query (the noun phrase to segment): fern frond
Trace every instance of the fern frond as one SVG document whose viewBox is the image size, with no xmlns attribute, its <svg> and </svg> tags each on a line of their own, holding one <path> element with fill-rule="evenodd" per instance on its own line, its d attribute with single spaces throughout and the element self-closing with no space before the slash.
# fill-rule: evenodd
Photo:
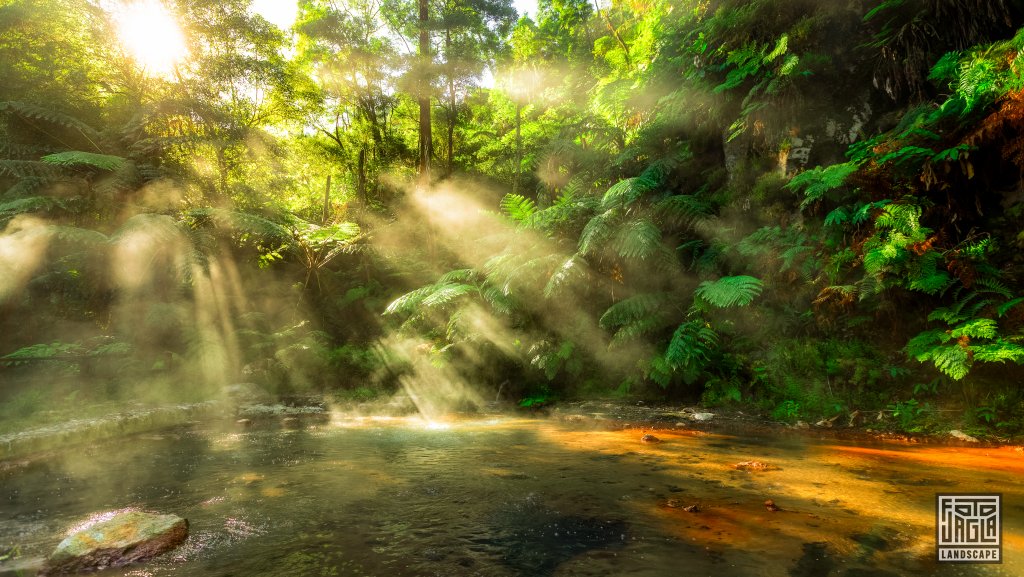
<svg viewBox="0 0 1024 577">
<path fill-rule="evenodd" d="M 711 211 L 708 203 L 692 195 L 674 195 L 657 202 L 654 206 L 655 213 L 661 219 L 674 224 L 684 224 L 689 226 L 708 217 Z"/>
<path fill-rule="evenodd" d="M 966 337 L 974 339 L 979 338 L 990 339 L 995 337 L 997 333 L 997 324 L 995 320 L 984 318 L 970 320 L 959 325 L 952 329 L 949 334 L 951 338 L 958 339 L 962 337 Z"/>
<path fill-rule="evenodd" d="M 44 187 L 55 182 L 50 179 L 35 177 L 25 177 L 20 179 L 3 193 L 2 198 L 18 198 L 32 195 Z"/>
<path fill-rule="evenodd" d="M 435 286 L 432 284 L 414 290 L 402 295 L 391 302 L 386 308 L 384 312 L 385 315 L 394 314 L 408 314 L 419 308 L 422 301 L 434 292 Z"/>
<path fill-rule="evenodd" d="M 561 288 L 573 279 L 578 279 L 582 278 L 584 274 L 580 260 L 575 254 L 566 259 L 562 265 L 552 274 L 545 286 L 544 291 L 545 298 L 551 298 Z"/>
<path fill-rule="evenodd" d="M 835 285 L 823 288 L 813 302 L 815 304 L 823 304 L 830 301 L 836 301 L 841 304 L 848 304 L 853 302 L 857 296 L 858 292 L 858 288 L 854 285 Z"/>
<path fill-rule="evenodd" d="M 942 294 L 957 281 L 946 271 L 937 267 L 944 259 L 940 253 L 930 251 L 918 259 L 911 268 L 909 272 L 909 288 L 933 295 Z"/>
<path fill-rule="evenodd" d="M 477 275 L 474 269 L 468 268 L 463 269 L 458 269 L 450 271 L 441 276 L 435 284 L 445 284 L 459 282 L 465 282 L 475 280 Z"/>
<path fill-rule="evenodd" d="M 850 220 L 850 215 L 847 208 L 841 206 L 831 211 L 824 219 L 824 224 L 826 227 L 831 226 L 839 227 Z"/>
<path fill-rule="evenodd" d="M 723 277 L 715 281 L 703 281 L 695 291 L 695 296 L 707 303 L 720 308 L 749 305 L 761 293 L 763 286 L 762 281 L 754 277 L 743 275 Z"/>
<path fill-rule="evenodd" d="M 847 178 L 859 169 L 858 163 L 850 162 L 832 165 L 825 168 L 819 166 L 796 175 L 784 187 L 795 192 L 803 191 L 806 196 L 799 207 L 803 209 L 824 197 L 827 193 L 844 185 Z"/>
<path fill-rule="evenodd" d="M 599 323 L 602 328 L 608 329 L 623 326 L 627 324 L 634 323 L 649 317 L 655 316 L 661 308 L 667 305 L 669 297 L 666 293 L 641 293 L 625 299 L 610 306 L 600 318 Z"/>
<path fill-rule="evenodd" d="M 65 174 L 60 167 L 38 161 L 13 160 L 9 159 L 0 159 L 0 175 L 7 175 L 19 178 L 24 178 L 43 179 L 50 180 L 59 178 Z"/>
<path fill-rule="evenodd" d="M 610 346 L 616 346 L 639 338 L 652 333 L 665 327 L 666 321 L 663 316 L 655 315 L 641 318 L 623 325 L 616 330 L 611 340 Z"/>
<path fill-rule="evenodd" d="M 285 227 L 268 219 L 251 213 L 234 210 L 215 208 L 200 208 L 186 211 L 183 216 L 191 226 L 201 226 L 207 223 L 239 233 L 251 235 L 270 240 L 284 241 L 292 239 L 292 233 Z"/>
<path fill-rule="evenodd" d="M 28 103 L 16 101 L 0 102 L 0 112 L 14 113 L 25 118 L 40 120 L 75 131 L 81 134 L 94 144 L 102 139 L 101 134 L 87 124 L 69 115 Z"/>
<path fill-rule="evenodd" d="M 613 226 L 614 222 L 617 217 L 617 211 L 613 210 L 609 210 L 592 217 L 585 226 L 580 237 L 578 248 L 579 255 L 588 256 L 597 250 L 600 245 L 611 236 Z"/>
<path fill-rule="evenodd" d="M 674 333 L 667 346 L 664 357 L 668 362 L 677 367 L 690 367 L 696 365 L 701 365 L 709 360 L 709 351 L 718 346 L 719 335 L 705 323 L 697 320 L 692 320 L 681 324 Z"/>
<path fill-rule="evenodd" d="M 975 280 L 975 285 L 985 287 L 990 292 L 1008 299 L 1013 298 L 1013 292 L 1007 285 L 1000 280 L 996 278 L 988 276 L 983 276 Z"/>
<path fill-rule="evenodd" d="M 517 305 L 510 295 L 495 287 L 491 286 L 487 286 L 481 291 L 481 295 L 486 302 L 490 305 L 493 310 L 503 315 L 510 316 L 514 314 L 517 309 Z"/>
<path fill-rule="evenodd" d="M 623 224 L 619 228 L 613 244 L 614 250 L 622 257 L 626 259 L 645 260 L 657 252 L 661 244 L 662 232 L 654 223 L 647 219 L 637 219 Z"/>
<path fill-rule="evenodd" d="M 433 291 L 421 301 L 422 306 L 429 307 L 442 307 L 449 304 L 460 297 L 479 290 L 475 285 L 455 283 L 438 283 L 432 286 Z"/>
<path fill-rule="evenodd" d="M 971 349 L 974 353 L 974 360 L 982 362 L 1001 362 L 1010 361 L 1019 364 L 1024 364 L 1024 346 L 999 339 L 994 342 L 971 346 Z"/>
<path fill-rule="evenodd" d="M 21 214 L 37 212 L 48 212 L 58 209 L 66 209 L 64 203 L 58 199 L 44 196 L 33 196 L 0 203 L 0 218 L 9 218 Z"/>
<path fill-rule="evenodd" d="M 67 151 L 48 155 L 41 158 L 42 162 L 58 166 L 71 167 L 87 166 L 107 171 L 115 171 L 123 168 L 128 161 L 123 157 L 77 151 Z"/>
<path fill-rule="evenodd" d="M 536 203 L 531 199 L 519 194 L 506 194 L 502 199 L 500 203 L 501 211 L 507 216 L 518 223 L 523 224 L 527 222 L 537 211 Z"/>
<path fill-rule="evenodd" d="M 642 176 L 629 178 L 620 181 L 608 189 L 602 200 L 602 206 L 605 210 L 627 206 L 635 202 L 646 194 L 654 190 L 658 187 L 658 182 L 648 177 Z"/>
<path fill-rule="evenodd" d="M 1024 302 L 1024 297 L 1018 297 L 1004 303 L 997 308 L 997 312 L 999 317 L 1003 317 L 1008 312 L 1018 305 Z"/>
<path fill-rule="evenodd" d="M 958 344 L 940 346 L 932 350 L 929 356 L 937 369 L 955 380 L 961 380 L 968 374 L 973 363 L 968 350 Z"/>
</svg>

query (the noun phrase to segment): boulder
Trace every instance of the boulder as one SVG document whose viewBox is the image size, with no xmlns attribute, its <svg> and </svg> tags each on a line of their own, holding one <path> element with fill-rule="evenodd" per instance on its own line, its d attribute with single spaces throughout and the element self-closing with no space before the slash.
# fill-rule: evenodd
<svg viewBox="0 0 1024 577">
<path fill-rule="evenodd" d="M 64 539 L 50 556 L 40 574 L 45 575 L 62 575 L 122 566 L 151 559 L 180 545 L 188 535 L 188 521 L 175 515 L 164 515 L 135 511 L 120 512 L 110 518 L 91 524 Z"/>
<path fill-rule="evenodd" d="M 953 438 L 962 441 L 972 443 L 979 443 L 978 439 L 963 432 L 959 430 L 953 430 L 948 433 Z"/>
</svg>

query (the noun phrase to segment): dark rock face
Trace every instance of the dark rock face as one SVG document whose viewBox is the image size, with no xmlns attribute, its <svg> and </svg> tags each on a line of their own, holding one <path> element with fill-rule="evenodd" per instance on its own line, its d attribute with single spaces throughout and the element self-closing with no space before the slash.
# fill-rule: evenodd
<svg viewBox="0 0 1024 577">
<path fill-rule="evenodd" d="M 59 544 L 41 571 L 40 575 L 60 575 L 78 573 L 126 565 L 147 560 L 173 549 L 182 543 L 188 536 L 188 520 L 172 515 L 163 515 L 134 511 L 127 511 L 116 515 L 109 519 L 98 522 L 69 536 Z"/>
</svg>

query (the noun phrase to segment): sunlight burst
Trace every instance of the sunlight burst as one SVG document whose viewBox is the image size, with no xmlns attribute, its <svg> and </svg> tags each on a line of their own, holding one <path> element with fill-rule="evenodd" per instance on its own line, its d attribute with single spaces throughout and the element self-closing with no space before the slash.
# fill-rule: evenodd
<svg viewBox="0 0 1024 577">
<path fill-rule="evenodd" d="M 120 42 L 136 61 L 147 73 L 158 76 L 168 76 L 173 72 L 176 65 L 183 60 L 187 53 L 185 38 L 174 15 L 158 0 L 142 0 L 129 4 L 123 5 L 115 14 Z"/>
</svg>

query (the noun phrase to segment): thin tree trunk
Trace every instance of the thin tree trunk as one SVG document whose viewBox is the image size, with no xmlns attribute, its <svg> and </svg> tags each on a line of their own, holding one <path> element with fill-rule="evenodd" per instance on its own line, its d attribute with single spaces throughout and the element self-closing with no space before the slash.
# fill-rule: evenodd
<svg viewBox="0 0 1024 577">
<path fill-rule="evenodd" d="M 621 37 L 617 30 L 612 23 L 609 16 L 600 9 L 599 0 L 594 0 L 594 4 L 598 14 L 605 22 L 609 30 L 614 38 L 624 51 L 624 57 L 627 68 L 632 68 L 632 65 L 628 47 Z"/>
<path fill-rule="evenodd" d="M 457 119 L 456 96 L 455 91 L 454 72 L 450 62 L 451 58 L 451 38 L 450 29 L 445 29 L 445 48 L 446 60 L 448 60 L 448 93 L 449 98 L 448 113 L 447 140 L 447 174 L 451 174 L 453 170 L 454 148 L 454 129 Z"/>
<path fill-rule="evenodd" d="M 324 196 L 323 219 L 323 223 L 326 224 L 329 222 L 330 214 L 330 200 L 331 178 L 331 174 L 327 174 Z"/>
<path fill-rule="evenodd" d="M 418 80 L 419 126 L 419 175 L 421 184 L 428 184 L 430 179 L 430 165 L 433 154 L 430 100 L 429 90 L 430 46 L 428 28 L 428 0 L 418 0 L 419 16 L 419 53 L 420 75 Z"/>
</svg>

